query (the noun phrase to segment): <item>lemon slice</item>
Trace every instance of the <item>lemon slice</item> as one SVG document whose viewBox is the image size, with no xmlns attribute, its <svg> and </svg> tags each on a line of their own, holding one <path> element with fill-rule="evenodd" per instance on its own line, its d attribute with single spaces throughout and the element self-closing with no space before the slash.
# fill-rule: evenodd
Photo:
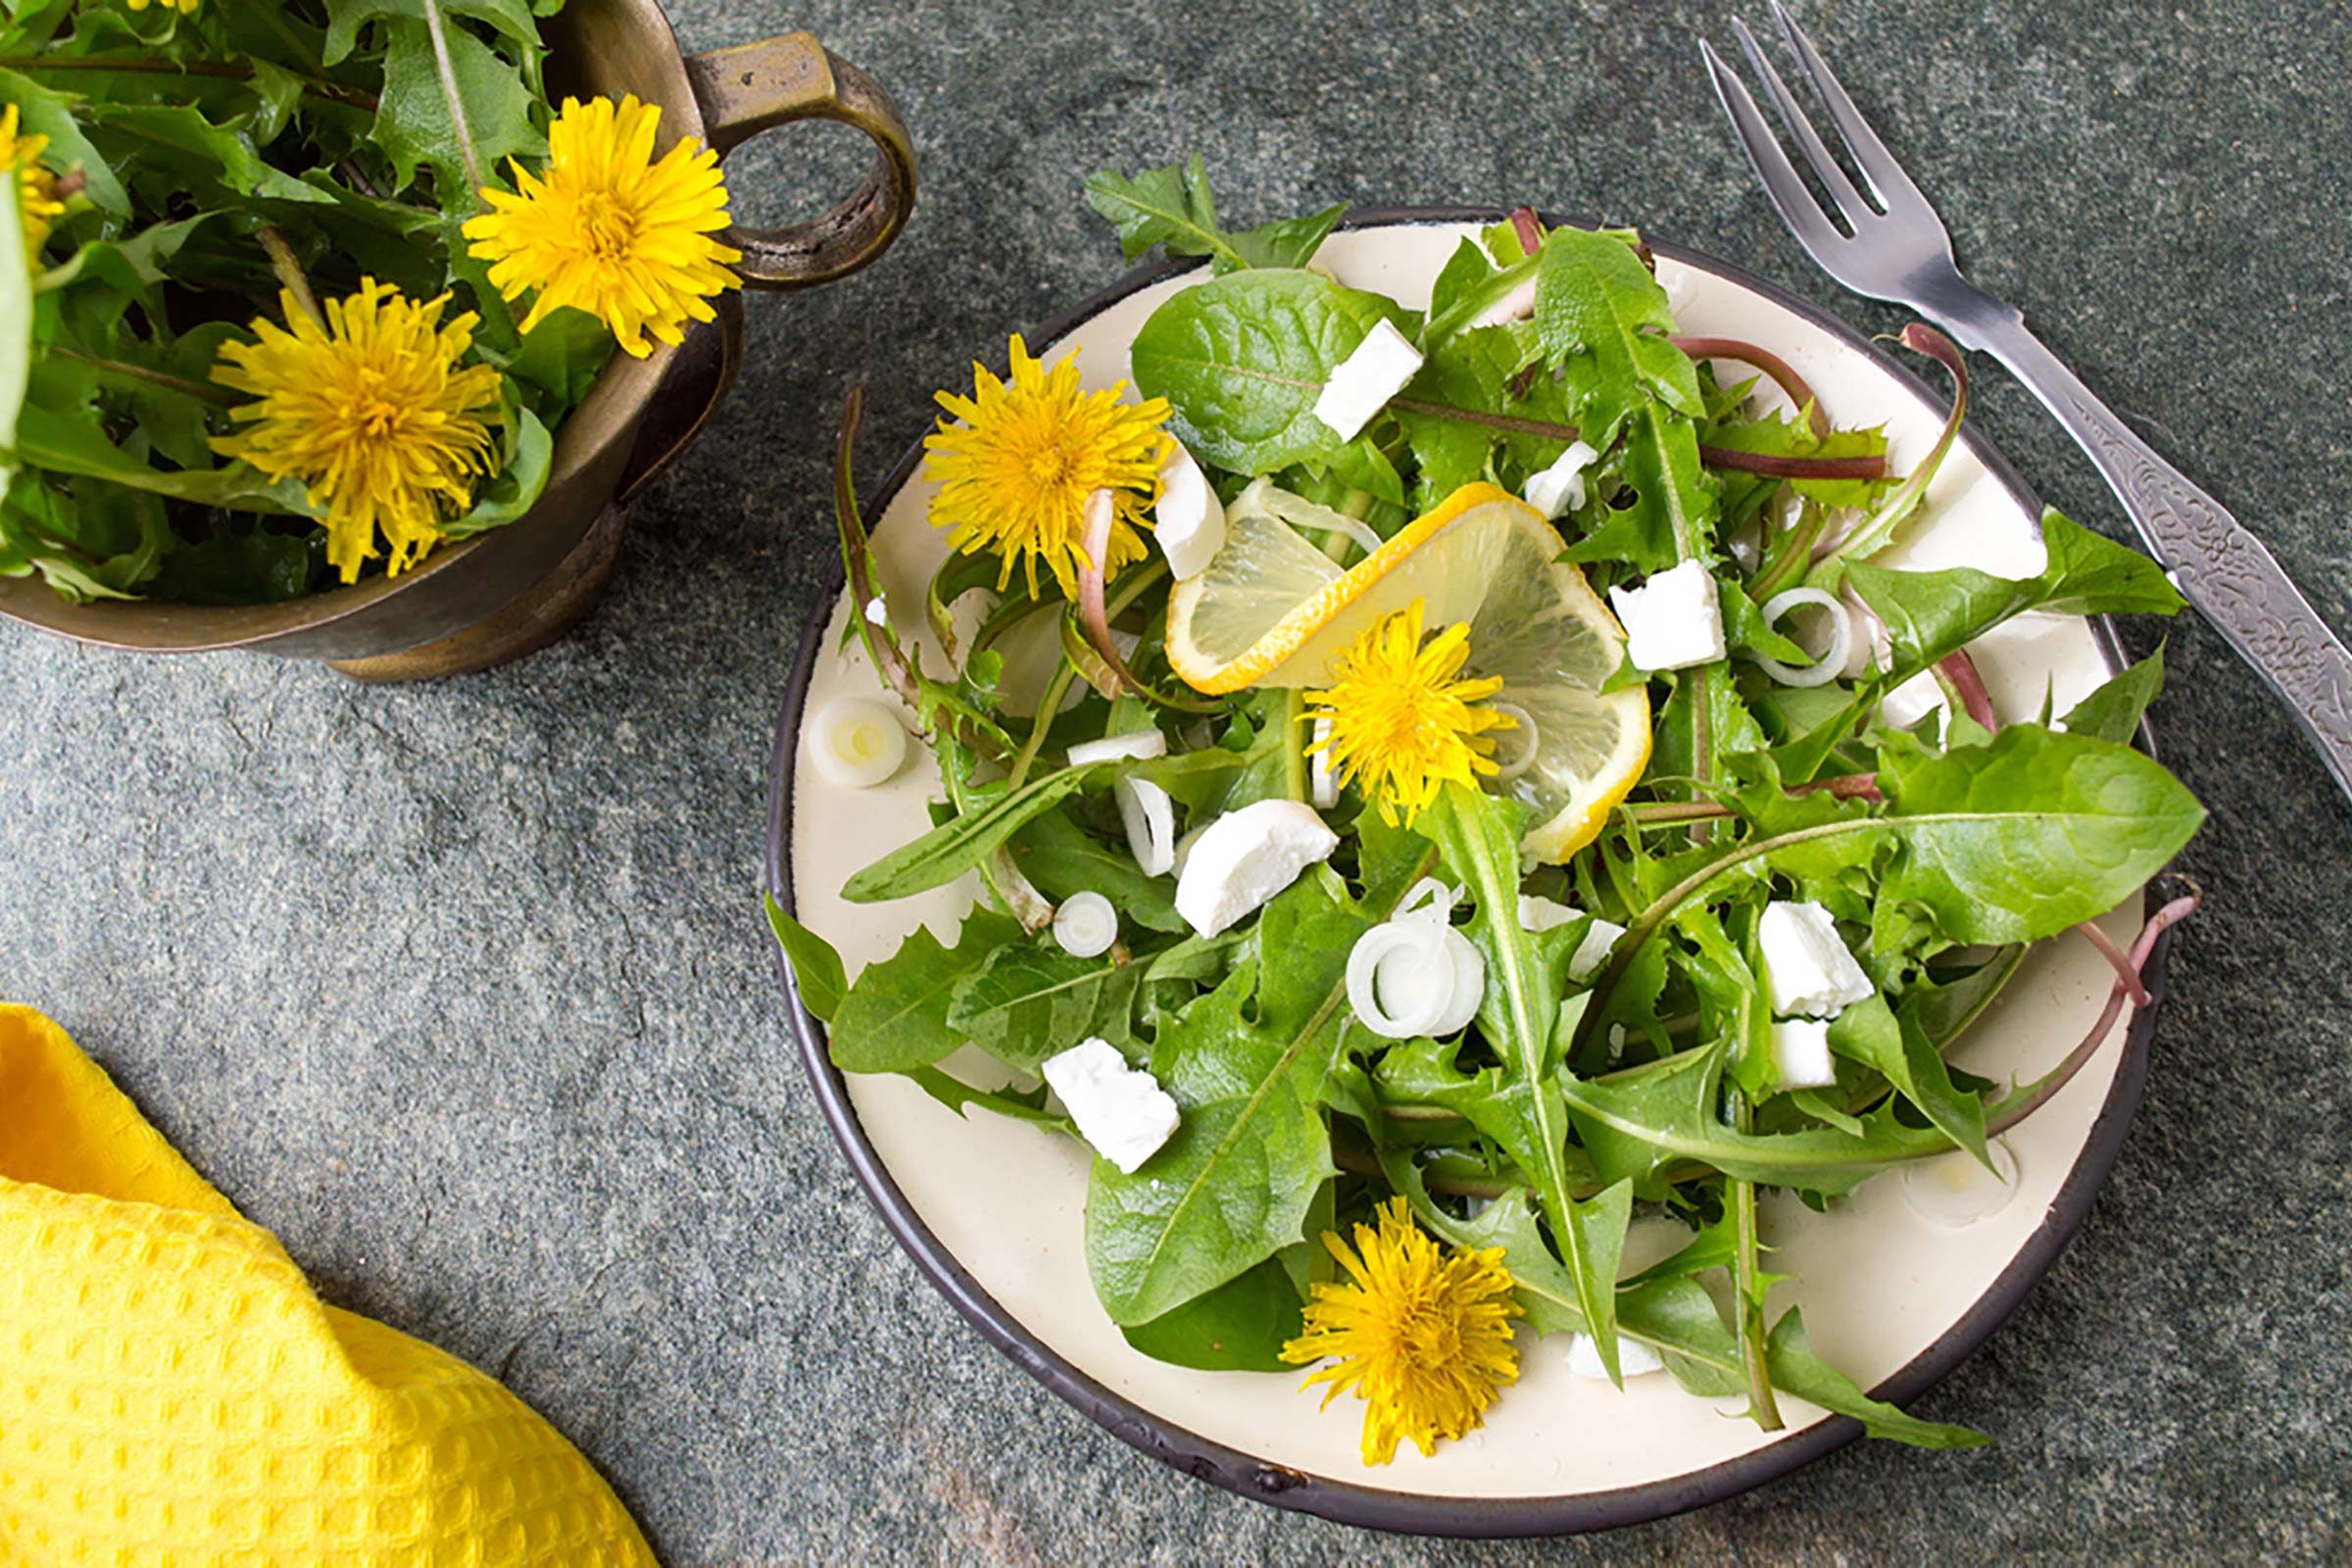
<svg viewBox="0 0 2352 1568">
<path fill-rule="evenodd" d="M 1469 655 L 1463 677 L 1501 676 L 1496 703 L 1512 705 L 1534 722 L 1535 752 L 1510 780 L 1493 783 L 1532 807 L 1534 823 L 1522 848 L 1539 859 L 1557 863 L 1596 838 L 1609 812 L 1639 781 L 1650 752 L 1649 705 L 1644 688 L 1602 694 L 1599 688 L 1620 664 L 1626 634 L 1575 565 L 1557 561 L 1562 541 L 1541 514 L 1517 498 L 1485 482 L 1464 486 L 1354 566 L 1344 570 L 1271 510 L 1238 505 L 1230 516 L 1227 541 L 1202 573 L 1177 584 L 1170 597 L 1165 643 L 1171 665 L 1192 687 L 1212 695 L 1256 687 L 1300 687 L 1326 684 L 1334 660 L 1378 620 L 1422 599 L 1429 627 L 1467 622 Z M 1517 737 L 1497 735 L 1497 751 L 1516 763 Z"/>
</svg>

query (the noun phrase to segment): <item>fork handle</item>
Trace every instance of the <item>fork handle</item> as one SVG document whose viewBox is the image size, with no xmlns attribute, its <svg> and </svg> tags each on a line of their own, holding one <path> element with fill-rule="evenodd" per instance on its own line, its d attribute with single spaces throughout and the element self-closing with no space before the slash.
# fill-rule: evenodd
<svg viewBox="0 0 2352 1568">
<path fill-rule="evenodd" d="M 2026 325 L 2018 310 L 1963 284 L 1977 298 L 1935 303 L 1963 344 L 1990 353 L 2047 407 L 2100 469 L 2149 551 L 2187 599 L 2286 704 L 2341 789 L 2352 797 L 2352 652 L 2330 630 L 2259 539 L 2126 426 Z"/>
</svg>

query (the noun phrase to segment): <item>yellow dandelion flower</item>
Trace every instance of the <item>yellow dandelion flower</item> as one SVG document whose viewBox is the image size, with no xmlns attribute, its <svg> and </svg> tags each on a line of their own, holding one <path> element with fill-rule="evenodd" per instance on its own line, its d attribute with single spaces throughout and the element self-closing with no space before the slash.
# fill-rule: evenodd
<svg viewBox="0 0 2352 1568">
<path fill-rule="evenodd" d="M 1282 1348 L 1282 1359 L 1298 1365 L 1331 1357 L 1331 1363 L 1308 1376 L 1305 1386 L 1328 1384 L 1324 1406 L 1350 1389 L 1366 1404 L 1360 1451 L 1365 1464 L 1388 1464 L 1401 1440 L 1410 1439 L 1426 1457 L 1440 1441 L 1457 1439 L 1483 1424 L 1484 1411 L 1518 1374 L 1511 1320 L 1522 1314 L 1499 1248 L 1447 1254 L 1413 1222 L 1406 1200 L 1397 1196 L 1378 1209 L 1379 1230 L 1356 1224 L 1353 1249 L 1328 1231 L 1321 1240 L 1352 1283 L 1316 1284 L 1304 1315 L 1304 1333 Z"/>
<path fill-rule="evenodd" d="M 356 580 L 363 563 L 374 556 L 379 533 L 389 549 L 388 571 L 397 576 L 440 541 L 440 523 L 468 505 L 474 478 L 491 470 L 494 447 L 482 414 L 500 402 L 500 375 L 488 366 L 464 366 L 478 318 L 469 313 L 440 323 L 447 294 L 421 305 L 368 277 L 355 294 L 325 303 L 323 323 L 305 312 L 289 291 L 279 301 L 291 332 L 261 317 L 250 324 L 258 342 L 224 344 L 213 372 L 217 383 L 258 398 L 230 413 L 245 427 L 211 443 L 223 456 L 242 459 L 272 478 L 298 477 L 324 517 L 330 559 L 346 583 Z"/>
<path fill-rule="evenodd" d="M 199 0 L 125 0 L 132 11 L 143 11 L 149 8 L 151 3 L 157 5 L 159 9 L 170 10 L 175 9 L 183 14 L 191 14 L 198 8 Z"/>
<path fill-rule="evenodd" d="M 64 204 L 57 199 L 55 175 L 39 162 L 48 145 L 48 136 L 20 134 L 19 108 L 12 104 L 0 110 L 0 169 L 14 170 L 19 218 L 28 261 L 36 260 L 51 230 L 53 220 L 65 212 Z"/>
<path fill-rule="evenodd" d="M 1034 595 L 1042 560 L 1066 598 L 1075 595 L 1075 570 L 1090 563 L 1082 543 L 1087 499 L 1099 488 L 1113 491 L 1115 507 L 1104 578 L 1147 554 L 1139 530 L 1151 527 L 1145 511 L 1157 496 L 1157 469 L 1174 443 L 1159 429 L 1170 411 L 1166 401 L 1123 402 L 1124 381 L 1104 392 L 1081 393 L 1074 351 L 1047 372 L 1017 334 L 1010 339 L 1011 381 L 1004 382 L 976 363 L 974 396 L 938 392 L 935 399 L 960 425 L 942 419 L 923 444 L 930 454 L 924 474 L 941 485 L 930 505 L 929 517 L 966 555 L 995 551 L 1003 560 L 999 588 L 1008 583 L 1017 557 Z"/>
<path fill-rule="evenodd" d="M 1382 618 L 1335 662 L 1332 687 L 1305 692 L 1309 719 L 1327 722 L 1328 731 L 1307 749 L 1326 752 L 1341 783 L 1360 781 L 1388 823 L 1410 822 L 1451 781 L 1475 787 L 1478 776 L 1496 773 L 1489 731 L 1516 726 L 1513 718 L 1482 704 L 1502 689 L 1500 677 L 1453 680 L 1468 659 L 1467 625 L 1453 623 L 1423 646 L 1424 601 L 1416 599 L 1410 607 Z"/>
<path fill-rule="evenodd" d="M 742 254 L 710 236 L 729 226 L 728 195 L 713 152 L 686 136 L 656 161 L 653 155 L 661 109 L 631 96 L 565 101 L 550 130 L 550 160 L 541 177 L 509 161 L 519 194 L 484 187 L 480 196 L 493 210 L 463 224 L 470 255 L 491 262 L 490 279 L 511 302 L 537 291 L 525 330 L 558 307 L 570 306 L 602 318 L 625 352 L 642 359 L 652 352 L 647 335 L 672 345 L 682 342 L 684 322 L 713 319 L 709 298 L 742 285 L 729 268 Z"/>
</svg>

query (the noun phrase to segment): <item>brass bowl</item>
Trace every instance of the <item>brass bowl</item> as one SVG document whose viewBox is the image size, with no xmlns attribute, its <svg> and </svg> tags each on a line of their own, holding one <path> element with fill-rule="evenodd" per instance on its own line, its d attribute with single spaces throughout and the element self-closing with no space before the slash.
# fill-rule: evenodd
<svg viewBox="0 0 2352 1568">
<path fill-rule="evenodd" d="M 409 680 L 476 669 L 522 656 L 561 635 L 585 612 L 609 577 L 625 525 L 627 498 L 693 439 L 733 381 L 743 346 L 741 303 L 732 294 L 717 302 L 719 318 L 641 360 L 616 353 L 558 432 L 547 488 L 529 514 L 510 525 L 441 549 L 413 570 L 276 604 L 221 607 L 132 601 L 73 605 L 35 578 L 0 579 L 0 615 L 99 646 L 148 653 L 191 653 L 239 648 L 323 661 L 362 680 Z M 874 165 L 858 189 L 827 215 L 785 229 L 735 228 L 726 239 L 745 253 L 737 269 L 749 288 L 789 289 L 818 284 L 864 267 L 890 246 L 914 201 L 911 142 L 892 101 L 872 79 L 802 32 L 685 58 L 657 0 L 573 0 L 546 23 L 551 95 L 634 95 L 662 107 L 662 145 L 692 134 L 723 155 L 760 130 L 802 120 L 831 120 L 863 130 L 877 145 Z"/>
</svg>

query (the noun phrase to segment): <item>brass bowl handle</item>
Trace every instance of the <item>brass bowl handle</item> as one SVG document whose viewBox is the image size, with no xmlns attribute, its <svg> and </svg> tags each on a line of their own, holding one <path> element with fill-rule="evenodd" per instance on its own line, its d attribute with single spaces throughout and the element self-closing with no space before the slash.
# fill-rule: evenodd
<svg viewBox="0 0 2352 1568">
<path fill-rule="evenodd" d="M 735 227 L 725 238 L 744 253 L 736 269 L 748 286 L 769 289 L 802 288 L 843 276 L 873 262 L 888 248 L 907 220 L 915 195 L 915 164 L 910 138 L 893 101 L 865 72 L 831 55 L 811 33 L 800 32 L 691 56 L 684 62 L 708 130 L 709 143 L 722 158 L 741 142 L 769 127 L 810 119 L 830 120 L 855 127 L 875 141 L 875 165 L 849 198 L 820 218 L 783 228 Z"/>
</svg>

